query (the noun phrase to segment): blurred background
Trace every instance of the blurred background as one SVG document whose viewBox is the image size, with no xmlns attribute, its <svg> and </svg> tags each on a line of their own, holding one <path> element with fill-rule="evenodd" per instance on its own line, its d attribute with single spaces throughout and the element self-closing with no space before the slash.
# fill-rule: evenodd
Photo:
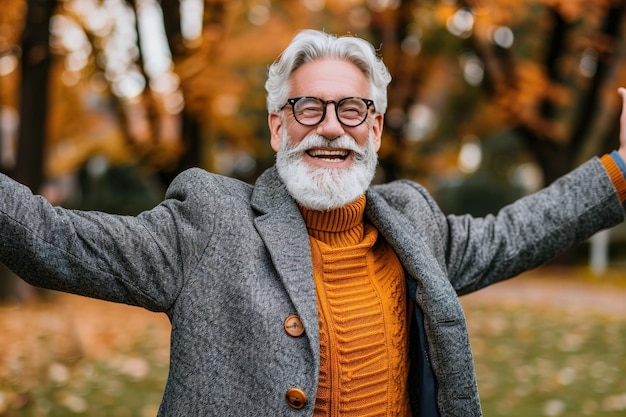
<svg viewBox="0 0 626 417">
<path fill-rule="evenodd" d="M 134 215 L 157 204 L 172 178 L 187 167 L 196 166 L 251 182 L 275 161 L 268 135 L 264 85 L 267 68 L 299 29 L 314 28 L 340 35 L 353 34 L 374 43 L 392 75 L 377 182 L 406 178 L 419 181 L 433 193 L 444 211 L 482 216 L 544 186 L 591 157 L 613 150 L 618 142 L 620 102 L 616 87 L 626 84 L 626 1 L 620 0 L 35 0 L 0 0 L 0 171 L 21 181 L 57 205 Z M 589 268 L 593 276 L 606 275 L 626 257 L 626 231 L 620 226 L 563 255 L 556 264 Z M 0 271 L 0 300 L 13 302 L 45 297 L 6 272 Z M 0 417 L 3 413 L 3 382 L 0 377 Z"/>
<path fill-rule="evenodd" d="M 300 28 L 314 28 L 341 35 L 354 34 L 373 42 L 393 76 L 377 182 L 409 177 L 429 187 L 446 212 L 486 215 L 519 197 L 540 188 L 591 157 L 616 148 L 620 105 L 615 89 L 626 84 L 624 0 L 475 0 L 471 1 L 345 0 L 239 0 L 3 0 L 0 5 L 0 170 L 18 179 L 57 204 L 131 214 L 154 206 L 173 177 L 185 168 L 196 166 L 251 182 L 274 161 L 268 136 L 264 83 L 268 66 Z"/>
</svg>

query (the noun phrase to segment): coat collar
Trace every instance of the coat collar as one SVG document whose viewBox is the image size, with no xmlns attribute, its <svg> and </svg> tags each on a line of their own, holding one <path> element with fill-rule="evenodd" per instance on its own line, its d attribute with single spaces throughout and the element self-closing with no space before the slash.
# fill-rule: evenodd
<svg viewBox="0 0 626 417">
<path fill-rule="evenodd" d="M 281 280 L 290 298 L 297 313 L 301 319 L 306 331 L 316 362 L 319 366 L 319 329 L 316 291 L 314 283 L 310 244 L 306 226 L 296 203 L 290 195 L 278 174 L 276 168 L 270 168 L 259 177 L 255 185 L 251 201 L 252 208 L 257 211 L 258 215 L 254 220 L 256 229 L 263 240 Z"/>
<path fill-rule="evenodd" d="M 317 313 L 311 301 L 316 299 L 308 234 L 305 223 L 294 199 L 290 196 L 275 167 L 272 167 L 262 174 L 256 182 L 252 197 L 252 206 L 259 214 L 255 221 L 257 229 L 264 240 L 280 276 L 302 319 L 310 320 L 309 324 L 317 326 Z M 386 198 L 378 190 L 376 186 L 367 190 L 366 215 L 394 250 L 410 276 L 416 279 L 426 276 L 440 276 L 445 275 L 431 256 L 425 238 L 417 231 L 415 223 L 391 206 Z M 415 248 L 423 248 L 416 252 Z"/>
<path fill-rule="evenodd" d="M 317 311 L 311 300 L 316 300 L 308 233 L 303 218 L 294 200 L 290 195 L 274 166 L 263 173 L 256 182 L 252 196 L 252 206 L 259 214 L 255 221 L 257 229 L 264 240 L 276 267 L 302 319 L 310 319 L 310 325 L 317 325 Z M 429 244 L 417 229 L 416 223 L 390 205 L 388 199 L 375 187 L 370 187 L 367 191 L 367 198 L 365 215 L 374 225 L 394 250 L 410 276 L 419 281 L 425 276 L 445 277 L 445 274 L 432 256 Z"/>
<path fill-rule="evenodd" d="M 389 203 L 389 196 L 383 190 L 392 189 L 390 185 L 370 187 L 367 194 L 366 216 L 390 245 L 406 270 L 408 280 L 414 280 L 417 284 L 417 292 L 413 294 L 414 298 L 428 316 L 432 313 L 433 300 L 438 300 L 438 305 L 449 304 L 449 314 L 458 317 L 463 315 L 457 300 L 457 295 L 450 283 L 442 261 L 436 258 L 432 238 L 425 234 L 427 223 L 422 217 L 429 217 L 423 213 L 406 212 L 398 206 Z M 416 285 L 409 285 L 411 289 Z"/>
<path fill-rule="evenodd" d="M 462 308 L 442 266 L 433 255 L 432 244 L 424 234 L 423 213 L 410 212 L 400 204 L 392 204 L 395 185 L 373 186 L 367 191 L 366 216 L 392 247 L 407 272 L 407 279 L 417 282 L 414 295 L 417 303 L 423 313 L 425 330 L 430 336 L 443 335 L 429 338 L 433 370 L 438 369 L 442 374 L 468 372 L 469 377 L 464 380 L 467 392 L 476 392 L 470 355 L 463 356 L 470 347 L 463 345 L 460 355 L 458 351 L 459 342 L 449 343 L 453 335 L 457 341 L 459 332 L 466 332 Z M 288 193 L 275 168 L 271 168 L 258 179 L 252 195 L 252 207 L 258 214 L 254 222 L 259 234 L 264 241 L 275 267 L 292 302 L 305 327 L 316 370 L 319 373 L 319 324 L 310 245 L 306 226 L 295 202 Z M 460 390 L 457 381 L 441 380 L 439 399 L 448 398 L 459 401 L 453 398 Z M 467 360 L 448 361 L 459 356 Z"/>
<path fill-rule="evenodd" d="M 421 284 L 424 277 L 445 279 L 445 274 L 432 254 L 432 244 L 426 241 L 424 234 L 419 230 L 420 226 L 414 217 L 409 217 L 404 213 L 393 207 L 383 195 L 377 191 L 379 187 L 371 187 L 367 193 L 366 215 L 379 232 L 391 246 L 410 276 Z"/>
<path fill-rule="evenodd" d="M 307 333 L 312 347 L 317 351 L 319 345 L 317 300 L 312 270 L 311 250 L 306 226 L 296 203 L 290 195 L 274 167 L 262 174 L 256 182 L 252 196 L 252 206 L 258 213 L 255 222 L 257 230 L 264 241 L 277 271 L 306 329 L 316 329 Z M 456 295 L 447 281 L 446 275 L 441 266 L 434 257 L 431 246 L 422 232 L 415 215 L 409 216 L 390 203 L 382 191 L 387 185 L 371 187 L 367 192 L 366 210 L 365 215 L 392 247 L 408 274 L 407 278 L 416 280 L 420 289 L 415 296 L 418 303 L 428 312 L 428 299 L 432 297 L 439 299 L 445 293 L 445 299 L 456 299 Z"/>
</svg>

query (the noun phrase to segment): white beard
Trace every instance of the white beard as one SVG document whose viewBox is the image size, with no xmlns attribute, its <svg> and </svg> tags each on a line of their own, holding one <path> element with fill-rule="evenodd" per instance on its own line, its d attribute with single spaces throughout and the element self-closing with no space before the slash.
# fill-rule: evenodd
<svg viewBox="0 0 626 417">
<path fill-rule="evenodd" d="M 374 177 L 378 161 L 373 142 L 373 132 L 369 135 L 366 146 L 362 148 L 357 145 L 355 140 L 347 134 L 333 140 L 328 140 L 316 134 L 311 134 L 304 138 L 298 145 L 294 146 L 285 129 L 281 145 L 276 157 L 276 164 L 279 175 L 285 184 L 289 193 L 299 204 L 308 209 L 317 210 L 329 210 L 341 207 L 355 201 L 366 191 Z M 353 152 L 352 157 L 354 162 L 350 168 L 315 167 L 306 163 L 303 158 L 305 151 L 315 147 L 347 149 Z"/>
</svg>

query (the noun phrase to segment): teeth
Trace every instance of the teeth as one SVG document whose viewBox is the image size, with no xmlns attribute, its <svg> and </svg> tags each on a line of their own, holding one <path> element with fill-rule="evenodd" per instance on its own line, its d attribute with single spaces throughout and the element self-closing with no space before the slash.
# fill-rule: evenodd
<svg viewBox="0 0 626 417">
<path fill-rule="evenodd" d="M 324 150 L 314 149 L 308 151 L 308 154 L 313 157 L 339 157 L 344 158 L 348 156 L 349 152 L 350 151 L 344 150 L 332 150 L 328 149 Z"/>
</svg>

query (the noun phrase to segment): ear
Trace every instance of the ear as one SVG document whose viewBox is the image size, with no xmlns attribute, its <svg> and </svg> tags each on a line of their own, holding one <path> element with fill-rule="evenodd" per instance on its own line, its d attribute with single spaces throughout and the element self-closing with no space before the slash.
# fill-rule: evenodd
<svg viewBox="0 0 626 417">
<path fill-rule="evenodd" d="M 268 124 L 270 132 L 270 144 L 273 150 L 276 152 L 280 149 L 282 141 L 283 135 L 283 128 L 285 127 L 283 123 L 283 118 L 281 114 L 275 112 L 271 112 L 268 116 Z"/>
<path fill-rule="evenodd" d="M 381 146 L 383 128 L 384 120 L 384 116 L 379 113 L 374 113 L 374 117 L 372 126 L 373 140 L 374 147 L 376 152 L 378 152 Z"/>
</svg>

